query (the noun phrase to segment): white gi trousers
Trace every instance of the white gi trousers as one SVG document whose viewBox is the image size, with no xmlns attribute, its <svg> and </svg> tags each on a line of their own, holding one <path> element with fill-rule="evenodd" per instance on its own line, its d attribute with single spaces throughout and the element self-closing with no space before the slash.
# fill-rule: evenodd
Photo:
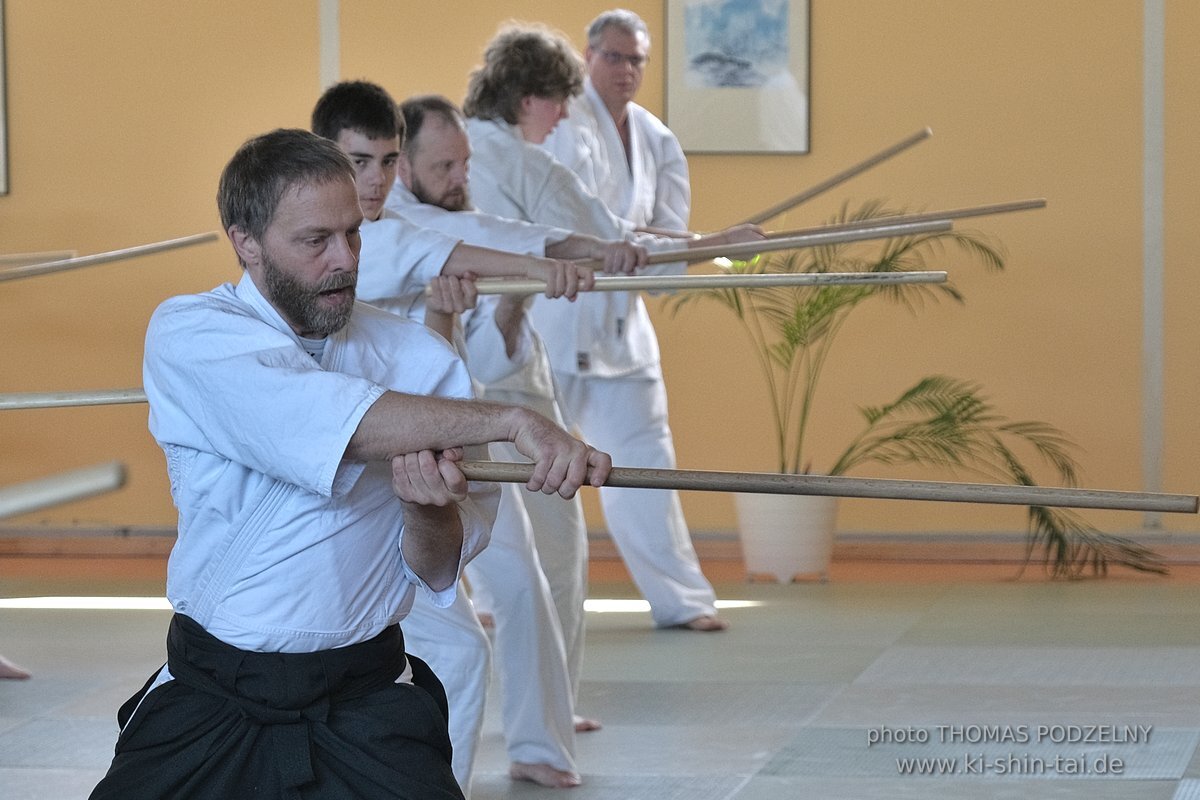
<svg viewBox="0 0 1200 800">
<path fill-rule="evenodd" d="M 557 495 L 548 495 L 520 490 L 519 494 L 530 520 L 538 557 L 547 580 L 560 625 L 565 653 L 573 708 L 577 699 L 584 652 L 585 624 L 584 604 L 587 592 L 588 567 L 587 532 L 581 501 L 577 497 L 567 501 Z M 564 419 L 554 398 L 507 389 L 487 387 L 484 397 L 488 400 L 525 406 L 565 427 Z M 528 462 L 510 442 L 500 442 L 489 446 L 494 460 Z M 483 587 L 486 605 L 490 608 L 495 606 L 487 587 Z"/>
<path fill-rule="evenodd" d="M 491 544 L 465 568 L 472 587 L 479 587 L 494 603 L 495 634 L 494 639 L 504 733 L 509 761 L 548 765 L 560 770 L 575 771 L 574 703 L 567 674 L 562 633 L 544 571 L 534 545 L 530 522 L 522 501 L 530 494 L 522 486 L 511 484 L 502 501 Z M 501 525 L 504 531 L 496 541 Z"/>
<path fill-rule="evenodd" d="M 495 656 L 501 699 L 501 715 L 508 757 L 514 762 L 547 764 L 559 770 L 575 771 L 573 705 L 570 681 L 566 675 L 562 635 L 544 572 L 534 549 L 530 523 L 520 496 L 526 491 L 517 485 L 504 484 L 490 544 L 466 568 L 467 579 L 494 602 L 495 625 Z M 428 663 L 445 685 L 450 711 L 450 737 L 454 748 L 453 769 L 466 795 L 469 791 L 474 760 L 479 741 L 489 674 L 489 642 L 470 603 L 465 600 L 443 610 L 418 601 L 402 624 L 408 650 Z"/>
<path fill-rule="evenodd" d="M 701 616 L 715 614 L 715 593 L 702 572 L 690 536 L 677 492 L 670 490 L 600 488 L 600 499 L 607 527 L 637 587 L 650 604 L 654 623 L 661 627 L 682 624 Z M 667 399 L 661 369 L 656 365 L 626 376 L 602 378 L 555 372 L 567 424 L 579 430 L 587 442 L 611 455 L 615 466 L 672 469 L 676 466 L 672 436 L 667 421 Z"/>
</svg>

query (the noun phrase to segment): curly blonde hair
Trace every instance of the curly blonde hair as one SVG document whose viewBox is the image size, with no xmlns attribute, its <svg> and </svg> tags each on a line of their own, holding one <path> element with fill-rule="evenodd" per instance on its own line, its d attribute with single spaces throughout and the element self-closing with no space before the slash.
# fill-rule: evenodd
<svg viewBox="0 0 1200 800">
<path fill-rule="evenodd" d="M 548 98 L 569 98 L 582 92 L 584 68 L 582 60 L 565 36 L 554 30 L 539 24 L 509 23 L 490 41 L 484 52 L 484 64 L 471 73 L 463 111 L 469 117 L 485 119 L 501 119 L 510 124 L 517 124 L 522 99 L 529 96 Z"/>
</svg>

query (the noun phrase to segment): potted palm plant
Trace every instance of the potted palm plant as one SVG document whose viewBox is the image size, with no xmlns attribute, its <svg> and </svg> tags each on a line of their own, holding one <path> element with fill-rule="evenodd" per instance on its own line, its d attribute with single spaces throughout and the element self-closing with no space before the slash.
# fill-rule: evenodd
<svg viewBox="0 0 1200 800">
<path fill-rule="evenodd" d="M 1010 420 L 998 411 L 974 382 L 938 375 L 922 377 L 888 403 L 860 407 L 862 426 L 823 474 L 843 475 L 868 464 L 944 466 L 990 482 L 1036 485 L 1028 453 L 1041 468 L 1053 471 L 1057 483 L 1075 485 L 1078 470 L 1071 441 L 1061 430 L 1044 422 Z M 860 304 L 878 299 L 917 313 L 924 302 L 940 299 L 965 300 L 952 283 L 861 286 L 831 285 L 754 289 L 713 289 L 679 294 L 669 301 L 674 312 L 694 303 L 717 303 L 732 312 L 749 338 L 770 401 L 778 471 L 799 474 L 811 471 L 806 446 L 814 402 L 837 335 Z M 783 581 L 803 572 L 825 575 L 832 547 L 836 498 L 798 496 L 738 496 L 739 518 L 748 573 L 765 572 Z M 954 247 L 993 272 L 1005 268 L 1000 246 L 978 232 L 950 231 L 898 237 L 879 243 L 836 244 L 741 262 L 725 262 L 721 268 L 730 273 L 896 272 L 927 269 L 927 259 Z M 1110 563 L 1145 571 L 1166 572 L 1154 553 L 1129 540 L 1101 533 L 1069 510 L 1029 507 L 1025 564 L 1039 552 L 1049 574 L 1058 578 L 1105 574 Z M 874 199 L 854 209 L 845 206 L 832 223 L 868 221 L 901 213 Z M 790 555 L 757 539 L 775 524 L 783 525 L 778 537 L 793 551 Z M 815 528 L 815 543 L 798 547 L 804 528 Z"/>
</svg>

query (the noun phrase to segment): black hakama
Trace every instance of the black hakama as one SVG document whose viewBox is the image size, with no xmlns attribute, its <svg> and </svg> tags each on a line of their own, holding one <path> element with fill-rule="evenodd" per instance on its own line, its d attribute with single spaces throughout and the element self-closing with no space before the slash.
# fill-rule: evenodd
<svg viewBox="0 0 1200 800">
<path fill-rule="evenodd" d="M 168 668 L 175 679 L 147 693 L 145 688 L 123 706 L 117 717 L 122 727 L 111 769 L 91 795 L 92 800 L 290 798 L 463 800 L 452 770 L 445 695 L 440 682 L 425 663 L 409 655 L 414 683 L 395 683 L 405 664 L 404 642 L 399 626 L 392 626 L 370 641 L 317 653 L 256 653 L 239 650 L 216 639 L 190 618 L 176 614 L 167 635 Z"/>
</svg>

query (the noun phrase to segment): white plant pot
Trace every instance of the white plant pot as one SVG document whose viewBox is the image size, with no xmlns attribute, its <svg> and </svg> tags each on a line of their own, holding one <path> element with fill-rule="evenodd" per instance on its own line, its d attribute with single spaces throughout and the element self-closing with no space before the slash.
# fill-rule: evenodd
<svg viewBox="0 0 1200 800">
<path fill-rule="evenodd" d="M 791 582 L 798 575 L 816 575 L 823 583 L 827 576 L 832 554 L 837 504 L 837 497 L 736 493 L 735 498 L 744 563 L 748 576 L 770 575 L 779 583 Z"/>
</svg>

